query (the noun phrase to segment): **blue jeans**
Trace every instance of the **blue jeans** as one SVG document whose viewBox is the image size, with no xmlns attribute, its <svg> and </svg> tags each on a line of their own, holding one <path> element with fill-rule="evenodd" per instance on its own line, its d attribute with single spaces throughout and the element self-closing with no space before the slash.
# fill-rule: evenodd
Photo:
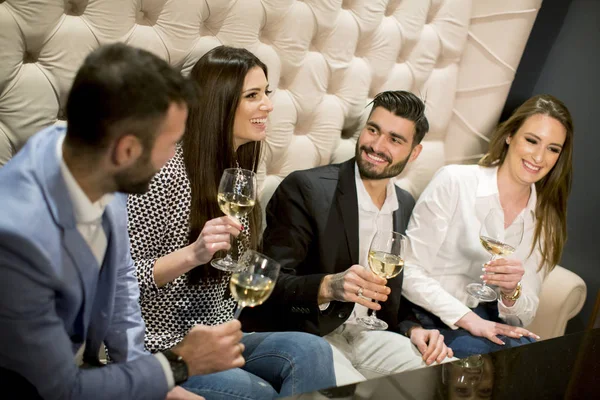
<svg viewBox="0 0 600 400">
<path fill-rule="evenodd" d="M 451 348 L 457 358 L 464 358 L 476 354 L 485 354 L 508 348 L 515 347 L 535 342 L 534 338 L 524 337 L 518 339 L 514 339 L 501 334 L 497 337 L 506 344 L 504 346 L 491 342 L 488 338 L 474 336 L 467 331 L 461 328 L 454 330 L 450 329 L 435 315 L 418 306 L 413 305 L 413 310 L 422 326 L 427 329 L 438 329 L 444 336 L 444 341 L 447 346 Z M 499 317 L 496 303 L 481 303 L 476 307 L 471 310 L 484 319 L 500 323 L 504 323 Z"/>
<path fill-rule="evenodd" d="M 212 374 L 192 376 L 181 386 L 187 390 L 202 396 L 208 400 L 241 399 L 271 399 L 319 390 L 336 385 L 331 347 L 324 339 L 307 333 L 291 332 L 279 332 L 275 333 L 258 333 L 244 334 L 241 341 L 245 346 L 244 357 L 246 362 L 243 367 Z"/>
</svg>

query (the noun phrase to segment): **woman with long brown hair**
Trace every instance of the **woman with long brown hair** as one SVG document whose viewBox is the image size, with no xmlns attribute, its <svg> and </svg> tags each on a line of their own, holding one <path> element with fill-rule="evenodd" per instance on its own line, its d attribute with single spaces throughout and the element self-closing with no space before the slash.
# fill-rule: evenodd
<svg viewBox="0 0 600 400">
<path fill-rule="evenodd" d="M 162 351 L 177 345 L 195 324 L 220 325 L 232 319 L 235 306 L 228 289 L 230 274 L 211 267 L 210 262 L 217 251 L 230 249 L 230 234 L 244 236 L 238 242 L 242 248 L 257 249 L 260 241 L 260 206 L 256 205 L 246 220 L 238 221 L 223 215 L 218 206 L 217 194 L 220 178 L 226 168 L 238 167 L 256 171 L 261 149 L 261 141 L 265 138 L 267 118 L 273 107 L 269 97 L 267 66 L 247 50 L 219 45 L 206 54 L 192 67 L 191 76 L 198 86 L 198 105 L 190 109 L 183 141 L 178 147 L 175 155 L 155 177 L 148 192 L 140 196 L 130 196 L 128 203 L 130 238 L 140 286 L 142 314 L 146 323 L 145 346 L 152 352 Z M 335 385 L 331 347 L 322 338 L 304 333 L 246 333 L 242 338 L 244 367 L 210 375 L 190 377 L 183 387 L 208 398 L 269 398 L 291 395 Z"/>
<path fill-rule="evenodd" d="M 537 310 L 542 281 L 559 262 L 566 237 L 566 220 L 567 198 L 570 191 L 572 171 L 573 122 L 568 109 L 561 101 L 550 95 L 538 95 L 527 100 L 504 122 L 498 126 L 491 139 L 488 152 L 477 165 L 450 165 L 439 170 L 416 204 L 407 231 L 411 250 L 406 260 L 403 294 L 417 306 L 415 310 L 424 327 L 443 330 L 446 344 L 453 349 L 457 357 L 485 353 L 507 347 L 528 343 L 539 337 L 523 328 L 532 322 Z M 490 209 L 501 210 L 505 232 L 514 231 L 519 219 L 523 220 L 522 240 L 512 255 L 489 261 L 489 255 L 480 244 L 479 231 Z M 465 290 L 466 285 L 482 281 L 497 286 L 497 301 L 480 303 Z"/>
</svg>

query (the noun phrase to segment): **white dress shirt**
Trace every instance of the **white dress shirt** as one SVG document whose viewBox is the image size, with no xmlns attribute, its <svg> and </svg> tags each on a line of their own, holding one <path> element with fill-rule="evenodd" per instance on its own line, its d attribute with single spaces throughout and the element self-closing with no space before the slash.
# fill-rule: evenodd
<svg viewBox="0 0 600 400">
<path fill-rule="evenodd" d="M 370 245 L 374 236 L 377 231 L 393 230 L 393 212 L 397 210 L 399 206 L 393 181 L 389 180 L 386 190 L 386 198 L 380 210 L 375 204 L 374 204 L 362 181 L 357 165 L 355 163 L 355 179 L 357 191 L 358 210 L 359 220 L 359 264 L 369 270 L 368 256 Z M 357 318 L 367 315 L 368 309 L 364 306 L 359 304 L 355 304 L 352 314 L 345 323 L 355 324 Z"/>
<path fill-rule="evenodd" d="M 405 262 L 403 293 L 405 297 L 436 315 L 451 328 L 456 329 L 455 323 L 471 310 L 467 305 L 474 299 L 464 290 L 468 283 L 481 282 L 483 264 L 490 260 L 490 254 L 485 251 L 479 240 L 479 232 L 482 224 L 491 208 L 501 208 L 497 182 L 497 167 L 489 168 L 472 165 L 448 165 L 438 171 L 415 205 L 407 231 L 410 246 Z M 497 303 L 500 317 L 509 324 L 527 326 L 535 316 L 539 301 L 539 294 L 545 272 L 537 272 L 541 257 L 538 247 L 530 254 L 535 227 L 536 187 L 531 184 L 531 193 L 527 204 L 521 213 L 524 219 L 524 231 L 521 243 L 510 257 L 521 260 L 525 271 L 522 281 L 522 295 L 511 307 L 505 306 L 500 297 Z M 507 234 L 514 228 L 514 224 L 507 228 Z"/>
<path fill-rule="evenodd" d="M 64 141 L 64 136 L 58 140 L 57 147 L 57 156 L 61 160 L 60 165 L 61 173 L 66 185 L 67 191 L 72 202 L 77 229 L 87 243 L 97 262 L 99 270 L 102 265 L 107 248 L 107 238 L 102 225 L 102 217 L 106 207 L 114 198 L 114 194 L 105 194 L 97 201 L 92 203 L 76 181 L 65 162 L 63 158 L 62 146 Z M 174 377 L 168 361 L 162 353 L 154 354 L 162 365 L 170 389 L 174 386 Z M 81 364 L 84 351 L 86 345 L 82 345 L 75 355 L 74 360 L 77 365 Z"/>
<path fill-rule="evenodd" d="M 92 203 L 80 187 L 67 166 L 62 156 L 62 145 L 64 140 L 64 136 L 57 142 L 57 155 L 61 161 L 60 165 L 61 173 L 65 182 L 69 196 L 73 206 L 77 229 L 89 246 L 98 264 L 98 268 L 101 268 L 104 257 L 107 247 L 107 239 L 102 224 L 102 216 L 106 207 L 114 198 L 114 194 L 105 194 L 97 201 Z"/>
</svg>

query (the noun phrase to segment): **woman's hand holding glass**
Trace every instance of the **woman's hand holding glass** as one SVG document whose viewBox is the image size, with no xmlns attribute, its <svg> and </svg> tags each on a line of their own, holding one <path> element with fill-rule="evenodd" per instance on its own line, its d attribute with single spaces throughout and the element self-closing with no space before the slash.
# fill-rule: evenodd
<svg viewBox="0 0 600 400">
<path fill-rule="evenodd" d="M 515 291 L 519 282 L 521 281 L 525 272 L 521 261 L 516 259 L 497 259 L 487 263 L 484 267 L 485 273 L 482 277 L 484 282 L 488 285 L 497 285 L 503 293 L 508 296 L 512 295 Z M 503 299 L 503 300 L 506 304 L 507 300 Z"/>
<path fill-rule="evenodd" d="M 503 257 L 512 254 L 520 244 L 523 236 L 524 226 L 524 222 L 522 216 L 517 216 L 507 228 L 504 211 L 501 209 L 492 208 L 487 215 L 481 226 L 479 239 L 482 246 L 491 256 L 490 261 L 485 266 L 495 261 L 497 257 Z M 494 271 L 486 271 L 486 275 L 480 276 L 484 280 L 483 284 L 479 283 L 472 283 L 466 286 L 466 291 L 473 297 L 481 301 L 488 302 L 495 301 L 497 297 L 495 290 L 487 286 L 488 283 L 492 284 L 489 278 Z M 499 271 L 508 271 L 513 272 L 513 268 L 498 268 Z M 503 281 L 507 277 L 496 278 L 496 281 Z M 506 272 L 500 272 L 501 275 Z"/>
<path fill-rule="evenodd" d="M 216 252 L 222 250 L 229 250 L 231 246 L 230 235 L 238 236 L 242 228 L 241 224 L 236 219 L 226 216 L 213 219 L 206 222 L 196 241 L 188 246 L 189 264 L 194 267 L 199 265 L 203 265 L 210 262 Z"/>
<path fill-rule="evenodd" d="M 217 200 L 220 208 L 223 213 L 231 217 L 238 218 L 246 216 L 253 209 L 256 199 L 256 190 L 257 186 L 255 172 L 239 168 L 231 168 L 224 171 L 219 185 Z M 212 260 L 211 265 L 216 268 L 224 271 L 231 272 L 237 271 L 239 267 L 237 263 L 232 257 L 230 247 L 225 258 Z M 232 247 L 236 245 L 232 237 L 231 241 Z"/>
</svg>

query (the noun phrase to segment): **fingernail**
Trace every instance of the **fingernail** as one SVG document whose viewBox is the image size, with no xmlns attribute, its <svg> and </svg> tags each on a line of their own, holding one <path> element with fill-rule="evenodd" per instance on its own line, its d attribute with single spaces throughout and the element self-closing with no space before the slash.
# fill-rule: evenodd
<svg viewBox="0 0 600 400">
<path fill-rule="evenodd" d="M 484 275 L 480 275 L 480 279 L 483 279 L 484 277 Z"/>
<path fill-rule="evenodd" d="M 486 269 L 485 267 L 481 269 L 483 270 L 481 271 L 484 271 L 485 273 Z"/>
<path fill-rule="evenodd" d="M 501 341 L 501 344 L 504 345 L 505 345 L 505 342 Z"/>
</svg>

